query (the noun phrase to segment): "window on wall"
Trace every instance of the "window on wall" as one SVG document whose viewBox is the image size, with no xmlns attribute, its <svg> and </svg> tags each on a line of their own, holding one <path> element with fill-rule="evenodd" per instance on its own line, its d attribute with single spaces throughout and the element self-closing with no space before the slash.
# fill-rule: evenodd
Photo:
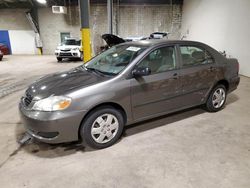
<svg viewBox="0 0 250 188">
<path fill-rule="evenodd" d="M 183 67 L 185 67 L 199 65 L 210 63 L 214 63 L 213 62 L 212 56 L 209 53 L 202 49 L 198 47 L 192 46 L 180 46 L 180 48 L 182 60 Z"/>
<path fill-rule="evenodd" d="M 60 33 L 61 43 L 64 43 L 65 41 L 65 39 L 70 38 L 70 32 L 62 32 Z"/>
<path fill-rule="evenodd" d="M 175 49 L 174 47 L 161 47 L 163 48 L 159 48 L 153 51 L 148 55 L 139 63 L 138 67 L 147 67 L 151 69 L 151 73 L 153 74 L 162 72 L 175 69 L 176 68 Z"/>
</svg>

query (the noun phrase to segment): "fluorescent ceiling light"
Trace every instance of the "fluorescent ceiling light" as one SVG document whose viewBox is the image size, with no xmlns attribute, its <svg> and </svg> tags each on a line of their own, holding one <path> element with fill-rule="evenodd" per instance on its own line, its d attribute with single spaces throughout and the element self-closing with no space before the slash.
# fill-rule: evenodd
<svg viewBox="0 0 250 188">
<path fill-rule="evenodd" d="M 37 2 L 42 4 L 46 4 L 48 2 L 45 0 L 36 0 Z"/>
</svg>

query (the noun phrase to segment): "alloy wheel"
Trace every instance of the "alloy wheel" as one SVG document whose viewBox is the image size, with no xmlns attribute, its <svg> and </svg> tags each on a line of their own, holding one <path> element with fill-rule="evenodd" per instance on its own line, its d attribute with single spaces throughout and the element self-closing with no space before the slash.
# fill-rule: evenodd
<svg viewBox="0 0 250 188">
<path fill-rule="evenodd" d="M 223 88 L 220 88 L 216 89 L 213 95 L 212 100 L 212 101 L 214 108 L 221 108 L 219 107 L 223 106 L 224 102 L 225 102 L 226 94 L 225 90 Z"/>
<path fill-rule="evenodd" d="M 118 131 L 119 125 L 118 119 L 113 115 L 111 114 L 103 114 L 96 118 L 96 119 L 92 125 L 91 128 L 91 135 L 95 142 L 102 144 L 106 143 L 110 141 L 114 138 Z"/>
</svg>

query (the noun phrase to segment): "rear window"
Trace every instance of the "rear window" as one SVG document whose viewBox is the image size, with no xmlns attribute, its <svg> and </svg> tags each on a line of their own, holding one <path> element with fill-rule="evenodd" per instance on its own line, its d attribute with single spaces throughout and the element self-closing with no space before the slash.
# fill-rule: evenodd
<svg viewBox="0 0 250 188">
<path fill-rule="evenodd" d="M 201 48 L 194 46 L 180 46 L 181 55 L 182 61 L 182 66 L 185 67 L 199 65 L 210 63 L 214 62 L 213 61 L 213 59 L 211 55 L 205 50 Z"/>
</svg>

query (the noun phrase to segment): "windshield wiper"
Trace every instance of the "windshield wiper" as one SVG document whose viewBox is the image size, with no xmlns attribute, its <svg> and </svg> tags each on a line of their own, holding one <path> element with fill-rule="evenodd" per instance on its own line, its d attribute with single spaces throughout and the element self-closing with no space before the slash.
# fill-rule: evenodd
<svg viewBox="0 0 250 188">
<path fill-rule="evenodd" d="M 98 69 L 93 68 L 89 68 L 85 66 L 84 67 L 85 69 L 91 71 L 92 71 L 99 74 L 101 73 L 103 75 L 108 75 L 112 76 L 117 75 L 115 73 L 105 72 Z"/>
<path fill-rule="evenodd" d="M 100 70 L 93 68 L 84 67 L 88 70 L 91 71 L 93 71 L 94 72 L 103 74 Z"/>
<path fill-rule="evenodd" d="M 114 76 L 118 74 L 116 73 L 110 72 L 106 72 L 100 71 L 102 73 L 107 75 Z"/>
</svg>

